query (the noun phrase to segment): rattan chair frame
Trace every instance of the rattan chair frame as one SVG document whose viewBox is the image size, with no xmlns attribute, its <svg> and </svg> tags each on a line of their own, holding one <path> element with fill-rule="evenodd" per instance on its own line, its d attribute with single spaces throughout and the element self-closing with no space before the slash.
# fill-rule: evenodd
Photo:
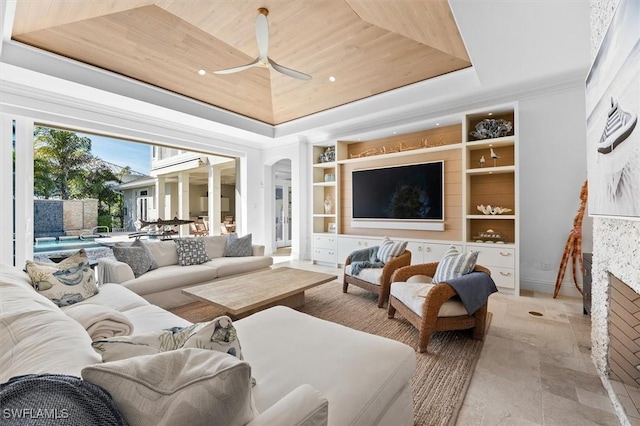
<svg viewBox="0 0 640 426">
<path fill-rule="evenodd" d="M 394 272 L 399 268 L 410 265 L 411 261 L 411 253 L 409 250 L 405 250 L 402 254 L 388 261 L 382 269 L 381 281 L 379 285 L 374 284 L 346 274 L 344 274 L 343 283 L 343 293 L 347 293 L 348 285 L 352 284 L 371 292 L 378 294 L 378 307 L 382 309 L 389 298 L 391 279 Z M 345 261 L 345 268 L 351 264 L 351 255 L 349 255 Z"/>
<path fill-rule="evenodd" d="M 447 331 L 472 329 L 472 339 L 483 341 L 486 327 L 488 301 L 472 315 L 467 315 L 451 317 L 438 317 L 439 310 L 446 301 L 458 295 L 448 283 L 444 282 L 435 285 L 427 294 L 421 316 L 417 314 L 395 297 L 390 294 L 388 309 L 388 318 L 393 319 L 397 311 L 419 330 L 419 340 L 416 350 L 421 353 L 426 352 L 432 334 L 437 331 Z M 391 282 L 406 282 L 411 276 L 420 275 L 434 276 L 438 262 L 421 264 L 402 267 L 394 272 Z M 484 272 L 490 275 L 490 269 L 476 264 L 474 271 Z"/>
</svg>

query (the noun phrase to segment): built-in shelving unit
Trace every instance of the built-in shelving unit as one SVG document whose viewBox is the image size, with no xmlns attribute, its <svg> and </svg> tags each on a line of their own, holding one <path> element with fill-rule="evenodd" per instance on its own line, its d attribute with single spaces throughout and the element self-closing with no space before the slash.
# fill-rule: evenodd
<svg viewBox="0 0 640 426">
<path fill-rule="evenodd" d="M 496 283 L 502 291 L 519 294 L 519 260 L 518 156 L 518 115 L 516 103 L 460 114 L 459 124 L 367 141 L 334 141 L 328 144 L 313 146 L 312 154 L 313 184 L 313 244 L 312 257 L 314 262 L 335 265 L 342 264 L 351 251 L 375 244 L 385 235 L 409 241 L 408 249 L 412 251 L 412 263 L 438 261 L 451 244 L 462 250 L 476 250 L 480 252 L 478 263 L 489 268 Z M 445 160 L 445 231 L 403 229 L 394 224 L 385 229 L 354 227 L 350 225 L 350 171 L 358 168 L 381 167 L 412 162 Z M 474 138 L 471 133 L 479 122 L 486 119 L 502 119 L 511 122 L 514 128 L 506 136 L 484 139 Z M 504 214 L 488 215 L 481 213 L 476 207 L 482 204 L 512 209 Z M 333 161 L 323 162 L 320 158 L 329 146 L 336 151 Z M 499 241 L 485 238 L 490 230 L 501 237 Z M 327 212 L 324 206 L 327 197 L 332 198 L 331 210 Z"/>
</svg>

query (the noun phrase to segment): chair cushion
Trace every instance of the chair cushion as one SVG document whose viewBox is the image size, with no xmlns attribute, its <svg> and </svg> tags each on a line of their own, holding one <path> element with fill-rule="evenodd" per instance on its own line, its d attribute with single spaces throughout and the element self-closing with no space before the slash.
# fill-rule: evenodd
<svg viewBox="0 0 640 426">
<path fill-rule="evenodd" d="M 433 278 L 429 276 L 425 275 L 413 275 L 406 280 L 406 282 L 415 283 L 422 283 L 431 284 L 433 280 Z"/>
<path fill-rule="evenodd" d="M 388 238 L 389 237 L 384 237 L 383 241 L 380 243 L 377 254 L 377 259 L 386 264 L 392 258 L 400 256 L 406 249 L 408 242 L 406 241 L 401 241 L 395 242 Z"/>
<path fill-rule="evenodd" d="M 382 268 L 363 268 L 355 278 L 368 282 L 375 285 L 380 285 L 382 276 L 383 270 Z M 353 276 L 351 272 L 352 265 L 345 265 L 345 274 L 350 275 L 348 276 Z"/>
<path fill-rule="evenodd" d="M 477 251 L 471 251 L 467 253 L 460 254 L 454 246 L 451 246 L 440 261 L 436 269 L 433 279 L 434 284 L 445 282 L 450 279 L 458 277 L 470 273 L 474 269 L 479 252 Z"/>
<path fill-rule="evenodd" d="M 391 283 L 391 290 L 390 294 L 401 302 L 419 316 L 422 316 L 426 296 L 431 289 L 436 286 L 433 284 L 402 282 Z M 450 317 L 468 315 L 467 310 L 458 298 L 452 298 L 444 303 L 441 307 L 438 314 L 439 317 Z"/>
</svg>

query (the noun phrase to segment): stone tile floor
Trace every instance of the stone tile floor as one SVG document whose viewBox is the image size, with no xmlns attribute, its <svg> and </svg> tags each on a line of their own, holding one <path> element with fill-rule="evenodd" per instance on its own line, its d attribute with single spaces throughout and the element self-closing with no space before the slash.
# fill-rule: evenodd
<svg viewBox="0 0 640 426">
<path fill-rule="evenodd" d="M 535 425 L 558 426 L 619 425 L 619 421 L 604 387 L 596 372 L 590 357 L 591 341 L 591 326 L 590 317 L 582 314 L 582 298 L 561 296 L 554 300 L 551 294 L 523 291 L 520 297 L 499 293 L 493 294 L 490 299 L 489 310 L 492 314 L 491 322 L 478 363 L 455 425 L 462 426 Z M 342 269 L 319 266 L 307 262 L 289 261 L 276 266 L 288 266 L 336 274 L 342 280 Z M 538 312 L 543 316 L 534 316 L 528 312 Z"/>
<path fill-rule="evenodd" d="M 546 294 L 526 292 L 522 297 L 494 293 L 490 298 L 489 311 L 493 314 L 490 326 L 478 364 L 457 420 L 457 425 L 616 425 L 620 424 L 609 398 L 593 366 L 590 356 L 590 318 L 582 314 L 582 299 L 559 296 L 556 300 Z M 529 311 L 540 312 L 543 316 L 532 316 Z"/>
</svg>

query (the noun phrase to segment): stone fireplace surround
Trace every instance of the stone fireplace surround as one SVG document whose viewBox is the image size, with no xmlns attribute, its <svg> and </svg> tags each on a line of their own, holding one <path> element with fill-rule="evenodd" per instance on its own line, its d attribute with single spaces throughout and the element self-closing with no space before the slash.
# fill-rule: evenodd
<svg viewBox="0 0 640 426">
<path fill-rule="evenodd" d="M 625 413 L 624 404 L 633 404 L 631 398 L 623 392 L 625 387 L 617 382 L 610 380 L 608 376 L 609 320 L 609 273 L 613 274 L 640 295 L 640 221 L 601 218 L 595 217 L 593 221 L 592 305 L 591 315 L 592 325 L 591 339 L 592 343 L 592 360 L 622 424 L 631 424 L 630 417 Z M 595 57 L 598 48 L 617 5 L 619 0 L 591 0 L 590 22 L 591 30 L 591 59 Z M 638 423 L 638 419 L 632 418 L 634 423 Z"/>
</svg>

